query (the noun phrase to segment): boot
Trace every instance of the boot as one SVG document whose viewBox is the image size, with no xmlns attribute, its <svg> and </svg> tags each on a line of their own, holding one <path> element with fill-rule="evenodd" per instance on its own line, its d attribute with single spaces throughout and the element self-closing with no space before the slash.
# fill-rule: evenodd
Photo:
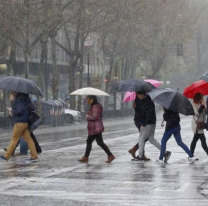
<svg viewBox="0 0 208 206">
<path fill-rule="evenodd" d="M 107 158 L 109 159 L 105 162 L 107 163 L 111 163 L 115 158 L 115 156 L 113 155 L 111 155 Z"/>
<path fill-rule="evenodd" d="M 83 162 L 83 163 L 88 162 L 88 157 L 83 156 L 80 160 L 79 158 L 78 161 Z"/>
<path fill-rule="evenodd" d="M 145 161 L 150 161 L 150 158 L 148 158 L 145 156 L 145 152 L 144 151 L 142 159 Z"/>
<path fill-rule="evenodd" d="M 135 146 L 129 150 L 128 151 L 132 156 L 134 159 L 136 158 L 135 153 L 136 155 L 136 151 L 139 149 Z"/>
</svg>

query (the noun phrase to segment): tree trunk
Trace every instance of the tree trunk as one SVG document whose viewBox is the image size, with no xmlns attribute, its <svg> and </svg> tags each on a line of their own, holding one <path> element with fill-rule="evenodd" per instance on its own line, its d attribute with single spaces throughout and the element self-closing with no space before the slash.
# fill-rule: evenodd
<svg viewBox="0 0 208 206">
<path fill-rule="evenodd" d="M 75 92 L 75 68 L 77 64 L 77 60 L 76 60 L 74 55 L 70 55 L 69 69 L 68 73 L 69 71 L 69 94 L 73 92 L 74 90 Z M 72 95 L 70 97 L 70 108 L 72 109 L 76 109 L 75 97 L 76 96 Z"/>
<path fill-rule="evenodd" d="M 52 39 L 52 60 L 53 64 L 52 79 L 52 83 L 53 99 L 56 100 L 57 100 L 58 96 L 58 88 L 59 84 L 58 77 L 57 66 L 56 51 L 56 47 L 55 36 L 54 36 L 50 39 Z"/>
<path fill-rule="evenodd" d="M 110 88 L 111 84 L 110 86 L 112 73 L 114 62 L 114 57 L 112 54 L 110 57 L 110 67 L 109 72 L 107 78 L 108 82 L 107 80 L 106 87 L 107 94 L 108 93 L 112 92 L 110 91 L 111 87 Z M 105 109 L 108 110 L 109 100 L 109 98 L 105 98 Z"/>
<path fill-rule="evenodd" d="M 11 75 L 14 74 L 12 75 L 17 76 L 16 61 L 16 45 L 13 43 L 12 42 L 11 48 L 9 60 L 8 71 L 7 70 L 7 75 Z"/>
<path fill-rule="evenodd" d="M 39 71 L 38 80 L 38 84 L 43 92 L 45 93 L 45 89 L 44 80 L 45 79 L 44 74 L 44 70 L 45 64 L 44 66 L 45 56 L 45 45 L 44 41 L 40 41 L 41 45 L 41 51 L 40 60 Z"/>
<path fill-rule="evenodd" d="M 27 51 L 24 52 L 25 64 L 25 78 L 28 79 L 29 75 L 29 55 Z"/>
<path fill-rule="evenodd" d="M 103 52 L 100 52 L 99 58 L 102 72 L 101 75 L 101 89 L 102 91 L 106 91 L 106 81 L 105 83 L 106 75 L 105 66 Z M 105 99 L 108 99 L 108 97 L 106 97 L 102 96 L 101 101 L 101 103 L 105 109 Z"/>
<path fill-rule="evenodd" d="M 79 76 L 79 88 L 82 88 L 83 86 L 82 82 L 83 84 L 83 75 L 82 77 L 83 73 L 84 66 L 83 63 L 83 54 L 84 56 L 83 52 L 83 48 L 82 51 L 80 61 Z M 83 110 L 81 109 L 82 103 L 82 96 L 80 96 L 78 97 L 77 110 L 81 112 Z"/>
</svg>

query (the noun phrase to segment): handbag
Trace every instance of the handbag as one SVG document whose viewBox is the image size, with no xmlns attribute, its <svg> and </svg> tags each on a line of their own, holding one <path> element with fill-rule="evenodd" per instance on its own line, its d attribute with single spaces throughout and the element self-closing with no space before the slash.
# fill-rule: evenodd
<svg viewBox="0 0 208 206">
<path fill-rule="evenodd" d="M 32 132 L 42 123 L 42 119 L 40 117 L 36 112 L 32 111 L 30 115 L 28 120 L 29 128 L 30 132 Z"/>
<path fill-rule="evenodd" d="M 206 129 L 206 123 L 204 122 L 197 122 L 197 130 L 201 130 Z"/>
<path fill-rule="evenodd" d="M 196 129 L 198 130 L 202 130 L 207 128 L 207 124 L 204 122 L 199 122 L 199 116 L 197 122 L 194 117 L 194 119 L 196 124 Z"/>
</svg>

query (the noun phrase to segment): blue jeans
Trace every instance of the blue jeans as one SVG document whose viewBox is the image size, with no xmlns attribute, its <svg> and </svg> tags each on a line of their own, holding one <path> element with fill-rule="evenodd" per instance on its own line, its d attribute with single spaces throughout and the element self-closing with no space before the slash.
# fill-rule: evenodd
<svg viewBox="0 0 208 206">
<path fill-rule="evenodd" d="M 20 153 L 23 154 L 27 155 L 28 151 L 28 145 L 27 144 L 21 136 L 20 138 Z"/>
<path fill-rule="evenodd" d="M 161 141 L 161 148 L 160 155 L 159 159 L 162 160 L 163 160 L 164 155 L 166 150 L 166 144 L 169 139 L 173 134 L 177 143 L 189 156 L 189 157 L 193 157 L 193 155 L 190 151 L 188 147 L 184 144 L 181 138 L 180 130 L 181 130 L 180 126 L 176 127 L 175 127 L 167 131 L 165 131 L 163 137 Z"/>
</svg>

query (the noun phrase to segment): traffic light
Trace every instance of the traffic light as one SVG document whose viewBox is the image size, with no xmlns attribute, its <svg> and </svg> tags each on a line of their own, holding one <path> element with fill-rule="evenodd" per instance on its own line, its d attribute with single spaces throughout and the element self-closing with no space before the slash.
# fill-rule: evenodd
<svg viewBox="0 0 208 206">
<path fill-rule="evenodd" d="M 183 56 L 183 44 L 177 44 L 177 56 Z"/>
<path fill-rule="evenodd" d="M 108 81 L 107 77 L 104 81 L 105 81 L 106 84 Z"/>
</svg>

